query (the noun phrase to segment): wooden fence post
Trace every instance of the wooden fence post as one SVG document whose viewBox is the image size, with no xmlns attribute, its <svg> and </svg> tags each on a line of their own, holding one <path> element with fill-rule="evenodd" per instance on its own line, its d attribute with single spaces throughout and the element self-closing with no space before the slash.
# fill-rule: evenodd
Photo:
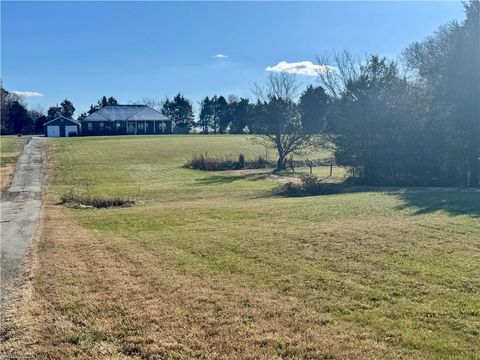
<svg viewBox="0 0 480 360">
<path fill-rule="evenodd" d="M 307 157 L 307 165 L 309 168 L 309 172 L 311 176 L 312 174 L 312 163 Z"/>
</svg>

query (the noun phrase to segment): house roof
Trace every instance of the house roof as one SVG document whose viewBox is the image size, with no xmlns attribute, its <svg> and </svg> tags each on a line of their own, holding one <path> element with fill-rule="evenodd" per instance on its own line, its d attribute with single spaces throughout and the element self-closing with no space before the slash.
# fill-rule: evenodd
<svg viewBox="0 0 480 360">
<path fill-rule="evenodd" d="M 46 125 L 57 121 L 60 120 L 71 122 L 77 125 L 81 125 L 80 124 L 78 121 L 71 119 L 68 118 L 63 116 L 59 116 L 43 124 L 44 125 Z"/>
<path fill-rule="evenodd" d="M 158 111 L 155 110 L 146 105 L 118 105 L 114 106 L 106 106 L 99 110 L 91 114 L 81 121 L 107 121 L 130 120 L 151 120 L 162 120 L 164 121 L 169 119 Z"/>
</svg>

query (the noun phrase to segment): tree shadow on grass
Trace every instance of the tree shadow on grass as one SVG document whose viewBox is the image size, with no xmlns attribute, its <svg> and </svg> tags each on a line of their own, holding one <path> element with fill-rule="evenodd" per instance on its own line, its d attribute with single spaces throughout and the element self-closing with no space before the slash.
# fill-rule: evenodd
<svg viewBox="0 0 480 360">
<path fill-rule="evenodd" d="M 320 196 L 324 196 L 371 192 L 378 193 L 383 193 L 397 198 L 402 201 L 402 204 L 396 207 L 396 210 L 404 210 L 409 209 L 413 210 L 413 215 L 419 215 L 433 213 L 439 211 L 443 211 L 451 215 L 465 215 L 476 218 L 480 216 L 480 188 L 473 189 L 457 188 L 419 188 L 421 187 L 411 188 L 359 186 L 340 184 L 332 184 L 341 187 L 337 192 L 333 187 L 331 193 L 314 195 L 310 194 L 305 195 L 274 192 L 272 195 L 286 197 Z"/>
<path fill-rule="evenodd" d="M 451 215 L 467 215 L 473 217 L 480 217 L 480 189 L 443 188 L 408 188 L 389 192 L 389 194 L 397 197 L 404 202 L 397 208 L 400 210 L 412 208 L 415 209 L 414 214 L 419 215 L 431 213 L 438 211 L 444 211 Z"/>
<path fill-rule="evenodd" d="M 241 180 L 249 180 L 253 181 L 260 180 L 264 180 L 268 178 L 271 174 L 267 172 L 248 172 L 250 173 L 231 175 L 212 175 L 198 179 L 196 180 L 198 185 L 217 185 L 233 183 L 233 182 Z"/>
<path fill-rule="evenodd" d="M 226 184 L 241 180 L 245 178 L 245 176 L 234 176 L 214 175 L 210 175 L 212 176 L 203 177 L 205 178 L 196 179 L 197 183 L 197 185 L 217 185 Z"/>
<path fill-rule="evenodd" d="M 358 192 L 382 192 L 399 199 L 403 202 L 395 209 L 399 210 L 412 209 L 414 215 L 419 215 L 431 213 L 439 211 L 443 211 L 451 215 L 467 215 L 473 217 L 480 217 L 480 189 L 448 188 L 393 188 L 362 186 L 347 186 L 342 191 L 336 194 L 342 194 Z M 227 184 L 242 180 L 259 180 L 268 179 L 272 174 L 268 172 L 250 173 L 231 175 L 213 175 L 197 179 L 198 185 L 216 185 Z M 285 197 L 292 197 L 287 194 L 283 194 L 276 189 L 273 189 L 257 197 L 270 197 L 274 196 Z M 327 196 L 325 195 L 304 195 L 307 196 Z"/>
</svg>

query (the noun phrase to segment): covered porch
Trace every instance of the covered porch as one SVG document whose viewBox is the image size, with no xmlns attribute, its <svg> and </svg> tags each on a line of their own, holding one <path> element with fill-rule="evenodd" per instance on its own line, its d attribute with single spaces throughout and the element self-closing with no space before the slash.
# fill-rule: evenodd
<svg viewBox="0 0 480 360">
<path fill-rule="evenodd" d="M 173 125 L 171 120 L 161 121 L 136 120 L 135 120 L 127 120 L 127 134 L 135 135 L 146 134 L 169 134 L 173 133 Z"/>
</svg>

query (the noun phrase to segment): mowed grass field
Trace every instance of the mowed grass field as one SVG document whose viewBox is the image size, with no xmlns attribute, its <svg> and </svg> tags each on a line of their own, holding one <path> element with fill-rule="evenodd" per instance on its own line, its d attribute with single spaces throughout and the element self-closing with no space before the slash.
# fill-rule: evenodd
<svg viewBox="0 0 480 360">
<path fill-rule="evenodd" d="M 246 154 L 247 159 L 266 153 L 244 136 L 148 136 L 51 139 L 46 207 L 35 243 L 31 275 L 33 286 L 18 313 L 17 329 L 10 347 L 25 346 L 39 358 L 111 358 L 336 359 L 480 359 L 480 191 L 463 189 L 367 189 L 363 192 L 300 198 L 279 197 L 270 191 L 278 184 L 268 178 L 232 172 L 202 172 L 182 168 L 184 162 L 200 152 L 215 156 Z M 140 202 L 133 207 L 112 209 L 71 209 L 57 204 L 60 195 L 72 189 L 100 196 L 135 196 Z M 336 167 L 333 174 L 340 179 L 344 172 Z M 329 170 L 315 170 L 323 177 Z M 309 157 L 328 156 L 320 153 Z"/>
</svg>

